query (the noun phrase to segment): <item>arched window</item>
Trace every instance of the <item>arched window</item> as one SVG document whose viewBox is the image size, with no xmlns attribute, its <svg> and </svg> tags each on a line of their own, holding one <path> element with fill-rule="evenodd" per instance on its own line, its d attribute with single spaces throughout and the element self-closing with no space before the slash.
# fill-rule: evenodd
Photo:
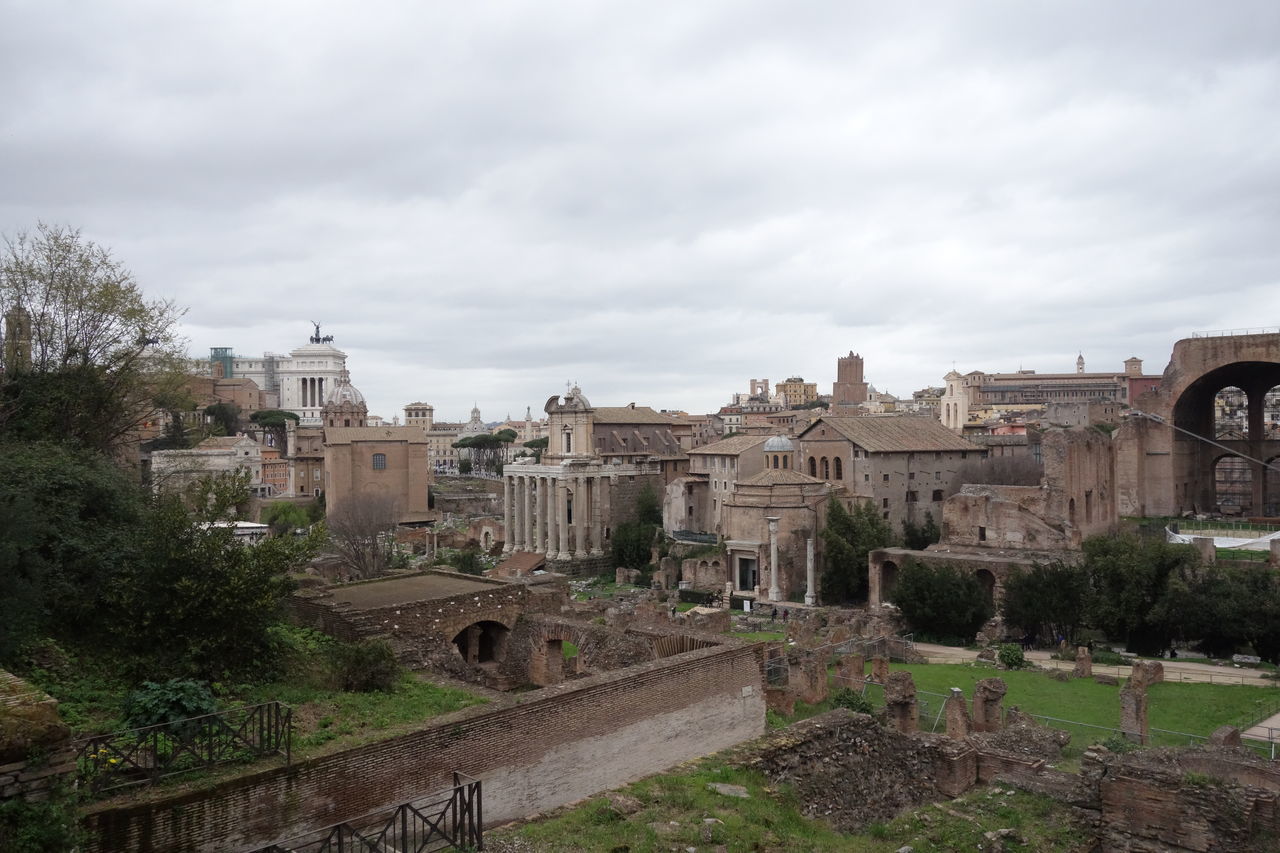
<svg viewBox="0 0 1280 853">
<path fill-rule="evenodd" d="M 822 479 L 826 480 L 830 480 L 830 466 L 829 461 L 825 456 L 821 460 Z"/>
<path fill-rule="evenodd" d="M 772 458 L 772 467 L 776 469 L 779 467 L 779 456 L 775 453 Z"/>
<path fill-rule="evenodd" d="M 834 469 L 835 479 L 839 480 L 843 480 L 842 460 L 839 456 L 834 459 Z"/>
<path fill-rule="evenodd" d="M 811 456 L 808 461 L 809 473 L 810 476 L 817 477 L 817 465 L 815 457 Z"/>
<path fill-rule="evenodd" d="M 782 456 L 782 466 L 785 470 L 789 468 L 789 456 Z"/>
<path fill-rule="evenodd" d="M 381 453 L 374 453 L 372 456 L 372 470 L 386 470 L 386 455 Z"/>
</svg>

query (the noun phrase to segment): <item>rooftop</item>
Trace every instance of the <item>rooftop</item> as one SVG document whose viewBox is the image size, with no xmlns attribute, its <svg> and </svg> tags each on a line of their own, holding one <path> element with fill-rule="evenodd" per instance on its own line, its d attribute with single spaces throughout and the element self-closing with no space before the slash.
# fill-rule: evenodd
<svg viewBox="0 0 1280 853">
<path fill-rule="evenodd" d="M 853 417 L 823 416 L 801 433 L 801 438 L 813 438 L 814 431 L 823 423 L 831 427 L 838 433 L 869 452 L 964 451 L 981 450 L 977 446 L 959 437 L 938 421 L 930 417 L 892 415 Z"/>
<path fill-rule="evenodd" d="M 737 455 L 757 447 L 768 440 L 768 436 L 760 435 L 737 435 L 689 450 L 689 455 Z"/>
<path fill-rule="evenodd" d="M 596 407 L 594 411 L 594 419 L 597 424 L 660 424 L 670 426 L 673 422 L 672 417 L 658 412 L 647 406 L 636 406 L 632 404 L 624 407 Z"/>
<path fill-rule="evenodd" d="M 358 427 L 330 428 L 325 431 L 325 445 L 348 444 L 357 441 L 404 441 L 421 443 L 425 440 L 424 431 L 420 426 L 381 426 L 377 427 Z"/>
<path fill-rule="evenodd" d="M 493 591 L 494 583 L 457 576 L 438 574 L 420 575 L 379 580 L 332 588 L 333 602 L 346 603 L 357 609 L 366 609 L 443 598 L 468 592 Z"/>
</svg>

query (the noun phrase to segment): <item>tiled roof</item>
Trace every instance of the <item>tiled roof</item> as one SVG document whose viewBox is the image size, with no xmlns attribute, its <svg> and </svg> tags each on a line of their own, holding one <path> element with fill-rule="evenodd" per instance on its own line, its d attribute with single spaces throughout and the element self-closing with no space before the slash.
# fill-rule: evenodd
<svg viewBox="0 0 1280 853">
<path fill-rule="evenodd" d="M 199 443 L 196 447 L 198 449 L 213 449 L 234 447 L 238 443 L 246 440 L 247 436 L 242 435 L 234 436 L 220 436 L 207 438 Z"/>
<path fill-rule="evenodd" d="M 364 427 L 330 428 L 325 430 L 325 443 L 329 445 L 350 443 L 354 441 L 405 441 L 423 443 L 425 439 L 423 430 L 419 427 L 398 427 L 385 426 L 381 427 Z"/>
<path fill-rule="evenodd" d="M 814 438 L 814 431 L 824 424 L 833 428 L 836 432 L 870 452 L 959 451 L 975 451 L 981 449 L 956 435 L 938 421 L 929 417 L 891 415 L 883 416 L 843 417 L 823 416 L 802 432 L 800 438 Z"/>
<path fill-rule="evenodd" d="M 660 424 L 670 426 L 673 422 L 670 416 L 660 413 L 646 406 L 625 406 L 623 407 L 595 407 L 594 412 L 594 421 L 599 424 Z"/>
<path fill-rule="evenodd" d="M 824 484 L 822 480 L 809 476 L 793 469 L 781 469 L 769 468 L 744 480 L 739 480 L 737 486 L 753 486 L 762 485 L 766 486 L 781 485 L 803 485 Z"/>
<path fill-rule="evenodd" d="M 733 455 L 737 455 L 757 447 L 766 441 L 770 437 L 765 435 L 737 435 L 690 450 L 689 454 Z"/>
</svg>

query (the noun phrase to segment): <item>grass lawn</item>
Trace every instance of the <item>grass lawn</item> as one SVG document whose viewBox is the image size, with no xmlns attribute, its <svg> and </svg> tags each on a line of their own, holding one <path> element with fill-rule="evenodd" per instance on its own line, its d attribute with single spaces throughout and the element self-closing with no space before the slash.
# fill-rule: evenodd
<svg viewBox="0 0 1280 853">
<path fill-rule="evenodd" d="M 710 850 L 721 844 L 732 850 L 766 850 L 775 853 L 804 853 L 826 851 L 895 851 L 907 845 L 919 853 L 984 849 L 984 832 L 1002 828 L 1015 828 L 1025 846 L 1005 848 L 1044 851 L 1088 850 L 1084 837 L 1072 825 L 1068 809 L 1040 796 L 982 788 L 945 805 L 946 811 L 935 806 L 921 806 L 886 824 L 874 824 L 861 834 L 848 836 L 802 814 L 800 802 L 786 786 L 772 786 L 760 773 L 731 767 L 712 757 L 673 772 L 644 779 L 619 791 L 634 802 L 635 813 L 623 814 L 603 795 L 533 823 L 486 833 L 486 843 L 500 850 L 504 839 L 518 839 L 536 850 L 575 851 L 625 850 L 636 853 L 691 849 Z M 742 785 L 750 795 L 746 798 L 726 797 L 707 788 L 710 782 Z"/>
<path fill-rule="evenodd" d="M 930 665 L 893 665 L 891 669 L 911 671 L 921 698 L 935 715 L 951 687 L 960 687 L 970 700 L 977 680 L 993 676 L 1001 677 L 1009 687 L 1003 704 L 1007 708 L 1015 705 L 1027 712 L 1090 725 L 1114 728 L 1119 725 L 1119 689 L 1082 678 L 1060 683 L 1039 672 L 1005 671 L 969 665 L 934 664 Z M 1149 687 L 1149 723 L 1152 728 L 1207 736 L 1220 725 L 1233 725 L 1243 728 L 1280 708 L 1280 689 L 1254 686 L 1167 682 Z M 1074 734 L 1069 754 L 1112 734 L 1083 726 L 1057 725 Z M 1186 740 L 1156 735 L 1153 739 L 1156 743 L 1183 744 Z M 874 688 L 867 695 L 878 705 L 883 699 Z"/>
<path fill-rule="evenodd" d="M 565 659 L 576 657 L 579 653 L 579 649 L 575 644 L 565 639 L 562 643 L 562 652 Z"/>
<path fill-rule="evenodd" d="M 679 602 L 676 606 L 678 612 L 686 612 L 698 606 L 695 602 Z"/>
<path fill-rule="evenodd" d="M 391 692 L 350 693 L 294 684 L 272 683 L 254 686 L 243 695 L 247 704 L 278 700 L 292 706 L 294 729 L 293 748 L 295 753 L 303 753 L 332 741 L 367 742 L 378 738 L 401 726 L 408 727 L 456 710 L 485 702 L 483 698 L 458 690 L 436 686 L 406 674 Z"/>
</svg>

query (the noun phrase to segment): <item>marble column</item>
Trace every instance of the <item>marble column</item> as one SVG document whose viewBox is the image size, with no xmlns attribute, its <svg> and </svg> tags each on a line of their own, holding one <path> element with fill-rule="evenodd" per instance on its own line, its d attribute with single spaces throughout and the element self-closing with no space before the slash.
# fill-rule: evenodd
<svg viewBox="0 0 1280 853">
<path fill-rule="evenodd" d="M 503 479 L 504 509 L 504 541 L 503 554 L 511 554 L 515 548 L 514 543 L 517 537 L 517 526 L 515 522 L 514 501 L 515 497 L 514 476 L 506 475 Z"/>
<path fill-rule="evenodd" d="M 556 510 L 555 514 L 557 527 L 558 551 L 558 559 L 569 560 L 573 557 L 569 543 L 568 500 L 568 480 L 559 479 L 555 481 L 556 505 Z"/>
<path fill-rule="evenodd" d="M 805 604 L 811 606 L 816 604 L 816 578 L 815 555 L 815 543 L 812 533 L 806 541 L 806 583 Z"/>
<path fill-rule="evenodd" d="M 775 602 L 782 600 L 778 567 L 778 557 L 777 538 L 779 517 L 765 517 L 768 523 L 770 556 L 770 575 L 769 600 Z"/>
<path fill-rule="evenodd" d="M 591 520 L 592 524 L 591 531 L 591 548 L 590 555 L 595 556 L 603 556 L 603 511 L 601 497 L 601 488 L 606 481 L 605 477 L 594 477 L 590 484 L 592 513 Z"/>
<path fill-rule="evenodd" d="M 573 499 L 573 515 L 574 537 L 573 550 L 575 557 L 581 558 L 587 556 L 588 552 L 586 538 L 591 511 L 589 499 L 587 493 L 586 476 L 580 475 L 576 478 Z"/>
<path fill-rule="evenodd" d="M 531 531 L 530 541 L 531 545 L 530 551 L 537 553 L 547 553 L 543 547 L 543 521 L 547 511 L 547 495 L 543 490 L 543 480 L 538 476 L 532 476 L 529 481 L 531 499 L 534 504 L 534 527 Z"/>
</svg>

